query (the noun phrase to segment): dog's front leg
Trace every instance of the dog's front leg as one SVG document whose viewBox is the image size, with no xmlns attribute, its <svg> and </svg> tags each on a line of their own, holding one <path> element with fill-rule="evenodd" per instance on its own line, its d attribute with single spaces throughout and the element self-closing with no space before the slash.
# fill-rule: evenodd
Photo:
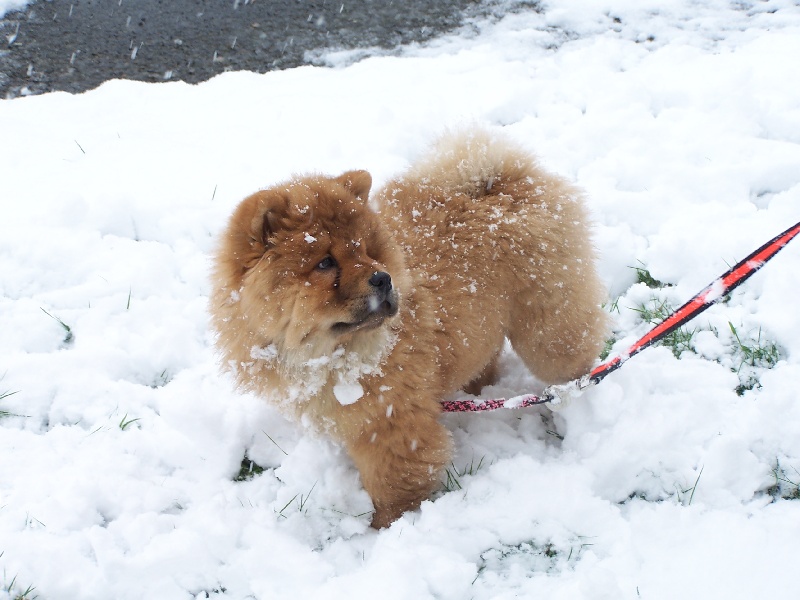
<svg viewBox="0 0 800 600">
<path fill-rule="evenodd" d="M 348 437 L 347 448 L 361 475 L 362 483 L 372 499 L 375 510 L 371 524 L 376 529 L 386 527 L 407 511 L 416 509 L 439 485 L 441 472 L 450 459 L 452 446 L 450 434 L 438 421 L 438 404 L 433 399 L 425 408 L 418 402 L 399 402 L 389 403 L 388 399 L 379 406 L 385 407 L 385 413 L 375 414 L 361 421 L 360 430 Z"/>
</svg>

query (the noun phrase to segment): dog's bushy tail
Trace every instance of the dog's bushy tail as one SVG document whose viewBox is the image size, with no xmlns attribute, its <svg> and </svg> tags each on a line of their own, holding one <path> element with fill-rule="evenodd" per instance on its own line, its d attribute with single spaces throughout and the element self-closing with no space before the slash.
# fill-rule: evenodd
<svg viewBox="0 0 800 600">
<path fill-rule="evenodd" d="M 405 178 L 417 180 L 421 185 L 434 184 L 447 191 L 466 194 L 474 198 L 478 198 L 493 192 L 496 185 L 512 183 L 525 179 L 537 170 L 536 160 L 530 153 L 506 137 L 479 127 L 449 131 L 435 142 L 427 155 L 423 156 L 407 174 Z"/>
</svg>

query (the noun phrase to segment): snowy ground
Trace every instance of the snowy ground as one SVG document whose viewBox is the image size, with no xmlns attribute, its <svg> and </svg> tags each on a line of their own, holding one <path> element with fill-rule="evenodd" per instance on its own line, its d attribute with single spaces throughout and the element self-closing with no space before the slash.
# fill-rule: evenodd
<svg viewBox="0 0 800 600">
<path fill-rule="evenodd" d="M 30 0 L 0 0 L 0 18 L 8 12 L 14 10 L 20 10 L 30 3 Z"/>
<path fill-rule="evenodd" d="M 427 46 L 352 64 L 352 54 L 330 54 L 331 69 L 308 67 L 262 75 L 232 72 L 197 86 L 114 81 L 81 96 L 55 94 L 0 102 L 0 411 L 0 598 L 295 598 L 478 599 L 501 598 L 781 598 L 797 594 L 795 571 L 800 549 L 800 319 L 800 242 L 795 241 L 733 295 L 689 325 L 671 347 L 650 348 L 558 414 L 545 408 L 445 417 L 458 449 L 443 493 L 380 533 L 368 529 L 370 502 L 345 454 L 325 441 L 307 437 L 255 398 L 238 395 L 217 369 L 205 313 L 209 251 L 231 209 L 244 195 L 298 172 L 369 168 L 379 184 L 411 161 L 443 126 L 477 122 L 503 129 L 588 192 L 616 331 L 613 352 L 621 351 L 646 330 L 662 305 L 678 306 L 732 264 L 800 219 L 800 4 L 796 1 L 551 1 L 543 13 L 521 12 Z M 537 386 L 510 352 L 504 358 L 502 388 L 485 394 L 532 391 Z M 237 481 L 245 454 L 264 470 Z"/>
</svg>

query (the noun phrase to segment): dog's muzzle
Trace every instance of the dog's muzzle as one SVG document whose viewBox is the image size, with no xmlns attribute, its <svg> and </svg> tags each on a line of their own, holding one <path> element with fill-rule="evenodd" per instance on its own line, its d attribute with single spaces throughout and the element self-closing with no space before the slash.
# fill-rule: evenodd
<svg viewBox="0 0 800 600">
<path fill-rule="evenodd" d="M 393 288 L 391 278 L 389 274 L 385 272 L 375 272 L 370 278 L 368 282 L 373 291 L 372 295 L 369 302 L 369 309 L 373 312 L 384 310 L 391 311 L 393 307 L 396 313 L 396 293 Z"/>
<path fill-rule="evenodd" d="M 363 329 L 372 329 L 381 325 L 385 319 L 396 315 L 398 311 L 398 294 L 392 283 L 390 275 L 385 272 L 374 272 L 368 282 L 371 292 L 365 299 L 364 303 L 353 315 L 353 320 L 349 322 L 339 322 L 333 325 L 332 329 L 337 333 L 343 333 Z"/>
</svg>

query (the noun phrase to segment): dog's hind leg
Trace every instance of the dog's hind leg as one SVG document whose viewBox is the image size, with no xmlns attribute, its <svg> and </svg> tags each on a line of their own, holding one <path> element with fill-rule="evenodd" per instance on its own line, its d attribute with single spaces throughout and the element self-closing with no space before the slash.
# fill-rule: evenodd
<svg viewBox="0 0 800 600">
<path fill-rule="evenodd" d="M 499 353 L 494 356 L 488 365 L 472 380 L 468 384 L 464 386 L 463 391 L 469 394 L 477 396 L 482 392 L 483 387 L 494 384 L 498 379 L 498 364 Z"/>
<path fill-rule="evenodd" d="M 541 291 L 527 290 L 516 295 L 512 309 L 508 336 L 513 348 L 535 376 L 547 384 L 566 382 L 580 377 L 590 371 L 603 346 L 607 331 L 607 316 L 597 301 L 598 293 L 582 293 L 578 290 L 562 295 L 551 292 L 547 298 Z"/>
</svg>

